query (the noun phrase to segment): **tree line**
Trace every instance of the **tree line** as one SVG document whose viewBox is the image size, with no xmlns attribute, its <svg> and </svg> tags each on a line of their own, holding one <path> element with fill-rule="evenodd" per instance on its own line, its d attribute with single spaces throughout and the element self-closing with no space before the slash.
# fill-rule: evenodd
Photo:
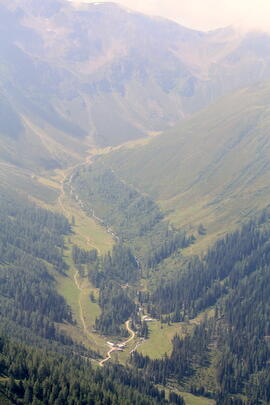
<svg viewBox="0 0 270 405">
<path fill-rule="evenodd" d="M 183 337 L 175 336 L 171 355 L 159 360 L 152 360 L 137 353 L 133 354 L 133 364 L 144 371 L 156 383 L 165 383 L 170 377 L 180 381 L 184 378 L 190 377 L 196 373 L 197 368 L 207 367 L 211 359 L 211 346 L 215 346 L 219 353 L 216 370 L 217 391 L 211 393 L 217 400 L 218 404 L 262 404 L 270 402 L 270 370 L 269 366 L 270 356 L 270 244 L 270 211 L 266 210 L 261 214 L 238 230 L 215 244 L 204 257 L 193 260 L 188 265 L 188 269 L 180 274 L 176 282 L 160 286 L 150 299 L 154 309 L 157 304 L 156 314 L 178 310 L 188 318 L 211 305 L 215 305 L 215 315 L 210 319 L 204 321 L 193 330 L 192 334 Z M 247 399 L 240 398 L 238 394 L 243 394 Z M 203 387 L 203 392 L 208 393 L 207 387 Z M 202 387 L 192 387 L 196 391 Z"/>
<path fill-rule="evenodd" d="M 78 356 L 64 356 L 13 342 L 1 333 L 0 340 L 0 393 L 10 404 L 23 405 L 139 405 L 147 405 L 184 404 L 180 396 L 172 395 L 169 401 L 165 399 L 165 390 L 158 390 L 149 380 L 143 379 L 139 374 L 121 366 L 115 366 L 111 365 L 104 368 L 93 368 L 89 362 Z"/>
</svg>

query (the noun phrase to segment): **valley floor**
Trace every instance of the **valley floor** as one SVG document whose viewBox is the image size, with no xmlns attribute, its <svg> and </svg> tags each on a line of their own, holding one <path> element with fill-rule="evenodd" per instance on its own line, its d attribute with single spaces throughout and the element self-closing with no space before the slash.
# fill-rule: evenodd
<svg viewBox="0 0 270 405">
<path fill-rule="evenodd" d="M 108 348 L 107 338 L 97 333 L 95 329 L 95 319 L 99 316 L 101 311 L 97 302 L 99 293 L 97 289 L 91 284 L 87 277 L 80 277 L 78 270 L 75 268 L 72 259 L 72 246 L 75 244 L 84 249 L 96 249 L 100 255 L 112 249 L 114 242 L 112 235 L 106 228 L 101 226 L 97 220 L 86 215 L 79 202 L 72 198 L 69 192 L 65 192 L 65 184 L 69 184 L 73 171 L 80 166 L 91 164 L 88 157 L 84 162 L 62 171 L 59 171 L 50 178 L 40 177 L 39 180 L 42 184 L 58 189 L 59 195 L 55 204 L 51 206 L 46 204 L 46 208 L 53 209 L 59 211 L 65 215 L 73 225 L 73 234 L 67 238 L 66 243 L 67 248 L 65 253 L 65 257 L 69 270 L 66 276 L 61 276 L 57 275 L 58 286 L 58 290 L 72 309 L 73 316 L 76 321 L 76 326 L 68 325 L 61 325 L 61 328 L 73 337 L 74 340 L 98 352 L 104 358 L 98 363 L 101 365 L 110 360 L 112 355 L 117 356 L 120 361 L 128 358 L 129 353 L 142 344 L 130 327 L 129 321 L 126 322 L 126 328 L 130 335 L 130 338 L 123 342 L 116 342 L 124 344 L 125 350 L 120 352 L 110 347 Z M 95 298 L 95 302 L 91 302 L 89 294 L 93 294 Z"/>
<path fill-rule="evenodd" d="M 70 268 L 65 276 L 57 274 L 58 291 L 65 299 L 71 308 L 76 325 L 60 325 L 74 340 L 99 353 L 102 360 L 93 362 L 102 366 L 113 358 L 122 364 L 126 364 L 131 353 L 136 350 L 153 358 L 160 358 L 166 354 L 170 354 L 172 347 L 172 339 L 175 334 L 183 335 L 192 329 L 193 325 L 201 321 L 199 317 L 190 323 L 175 323 L 171 325 L 163 324 L 155 320 L 149 323 L 149 338 L 145 340 L 138 337 L 132 329 L 128 319 L 125 325 L 130 336 L 127 340 L 113 339 L 115 345 L 122 343 L 125 347 L 120 351 L 108 345 L 109 338 L 101 335 L 95 331 L 95 319 L 102 313 L 98 303 L 99 290 L 92 285 L 87 277 L 81 277 L 72 260 L 72 248 L 74 244 L 83 249 L 96 249 L 100 255 L 110 251 L 115 242 L 111 231 L 102 226 L 96 218 L 86 215 L 79 200 L 71 195 L 69 186 L 74 170 L 80 166 L 89 165 L 92 160 L 88 158 L 83 162 L 65 170 L 54 171 L 50 177 L 39 177 L 38 181 L 44 186 L 55 189 L 58 194 L 57 200 L 52 204 L 37 201 L 45 207 L 63 213 L 72 224 L 73 233 L 66 238 L 65 260 Z M 187 405 L 195 405 L 200 404 L 211 405 L 213 401 L 183 393 Z M 90 299 L 90 294 L 95 297 L 94 303 Z"/>
</svg>

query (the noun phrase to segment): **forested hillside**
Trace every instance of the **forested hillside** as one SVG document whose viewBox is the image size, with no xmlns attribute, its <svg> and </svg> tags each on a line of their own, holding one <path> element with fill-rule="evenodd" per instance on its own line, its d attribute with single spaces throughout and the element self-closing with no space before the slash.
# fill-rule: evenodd
<svg viewBox="0 0 270 405">
<path fill-rule="evenodd" d="M 25 332 L 18 332 L 58 341 L 72 343 L 70 339 L 57 330 L 55 323 L 72 322 L 71 313 L 63 298 L 56 292 L 54 275 L 58 272 L 63 273 L 68 269 L 63 259 L 64 243 L 64 235 L 68 235 L 71 230 L 69 223 L 62 215 L 56 214 L 37 207 L 22 196 L 20 197 L 5 189 L 1 189 L 0 202 L 0 277 L 1 323 L 6 325 L 6 329 L 17 327 Z"/>
<path fill-rule="evenodd" d="M 270 357 L 269 331 L 270 304 L 269 299 L 270 221 L 269 208 L 257 218 L 251 221 L 240 230 L 226 237 L 209 250 L 205 257 L 191 261 L 186 270 L 177 277 L 175 281 L 160 286 L 151 297 L 153 310 L 157 316 L 172 314 L 171 322 L 174 318 L 173 312 L 192 318 L 200 311 L 211 306 L 215 306 L 215 315 L 196 327 L 191 335 L 184 338 L 176 336 L 173 341 L 172 355 L 160 361 L 134 354 L 133 361 L 136 366 L 143 369 L 156 382 L 163 382 L 174 376 L 180 383 L 188 378 L 191 392 L 209 392 L 209 386 L 194 386 L 192 378 L 200 368 L 214 367 L 217 386 L 218 404 L 241 404 L 241 397 L 236 394 L 243 393 L 249 404 L 270 403 L 269 361 Z M 211 364 L 213 352 L 217 353 L 214 364 Z M 229 400 L 235 395 L 235 400 Z"/>
<path fill-rule="evenodd" d="M 1 335 L 0 346 L 0 372 L 1 376 L 0 389 L 0 400 L 4 399 L 9 404 L 24 405 L 37 404 L 75 405 L 90 404 L 132 405 L 183 404 L 181 397 L 173 395 L 171 401 L 165 400 L 165 392 L 158 391 L 149 381 L 143 380 L 139 374 L 133 373 L 121 366 L 112 366 L 105 369 L 93 368 L 88 361 L 78 357 L 70 358 L 20 345 L 9 340 Z"/>
</svg>

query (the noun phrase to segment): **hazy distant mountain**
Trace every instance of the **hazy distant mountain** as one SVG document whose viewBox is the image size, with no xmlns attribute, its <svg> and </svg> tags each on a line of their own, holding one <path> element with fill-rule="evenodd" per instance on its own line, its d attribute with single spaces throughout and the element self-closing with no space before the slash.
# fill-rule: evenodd
<svg viewBox="0 0 270 405">
<path fill-rule="evenodd" d="M 0 50 L 1 65 L 0 76 L 0 91 L 10 113 L 17 117 L 13 123 L 20 126 L 21 139 L 25 136 L 23 144 L 31 146 L 38 133 L 42 143 L 38 148 L 45 156 L 45 160 L 52 168 L 56 163 L 55 150 L 64 150 L 63 162 L 69 157 L 69 151 L 81 150 L 94 143 L 101 145 L 113 145 L 144 136 L 151 131 L 160 131 L 172 126 L 181 119 L 209 104 L 224 94 L 266 78 L 270 77 L 270 38 L 267 34 L 254 33 L 242 37 L 231 29 L 225 29 L 204 33 L 188 29 L 168 20 L 148 17 L 138 13 L 128 11 L 113 3 L 89 4 L 76 9 L 66 0 L 18 0 L 8 3 L 4 0 L 0 0 L 1 35 Z M 48 149 L 47 141 L 39 133 L 44 131 L 54 145 Z M 8 139 L 8 150 L 14 144 Z M 15 130 L 10 128 L 9 137 Z"/>
</svg>

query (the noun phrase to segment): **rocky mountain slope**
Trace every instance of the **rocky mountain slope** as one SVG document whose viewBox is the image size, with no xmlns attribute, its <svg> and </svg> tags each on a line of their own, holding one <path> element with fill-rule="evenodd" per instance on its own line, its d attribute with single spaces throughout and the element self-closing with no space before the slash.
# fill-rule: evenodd
<svg viewBox="0 0 270 405">
<path fill-rule="evenodd" d="M 29 157 L 35 155 L 35 164 L 50 168 L 66 162 L 76 152 L 80 153 L 88 147 L 94 145 L 115 145 L 169 128 L 184 118 L 204 107 L 226 93 L 270 77 L 270 60 L 269 56 L 270 37 L 264 33 L 239 34 L 230 28 L 204 33 L 188 29 L 165 19 L 152 18 L 122 8 L 114 3 L 92 4 L 76 7 L 65 0 L 25 0 L 8 3 L 0 0 L 1 33 L 0 54 L 1 59 L 0 86 L 3 119 L 0 127 L 2 149 L 1 158 L 16 161 L 16 146 L 19 142 L 22 158 L 29 162 Z M 17 138 L 15 143 L 14 132 Z"/>
</svg>

